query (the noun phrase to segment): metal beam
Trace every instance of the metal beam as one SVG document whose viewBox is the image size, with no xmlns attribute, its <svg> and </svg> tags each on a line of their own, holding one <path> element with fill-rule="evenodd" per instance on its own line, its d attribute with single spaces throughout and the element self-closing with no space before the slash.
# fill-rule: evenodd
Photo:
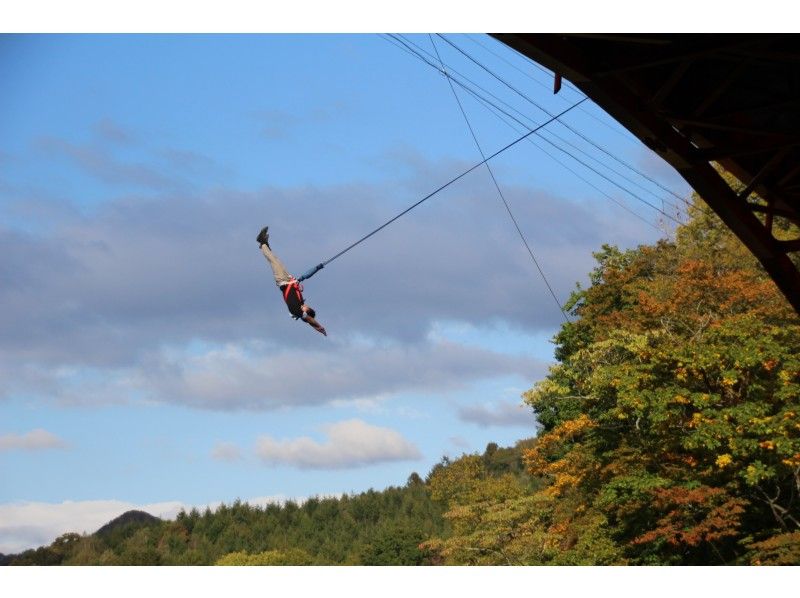
<svg viewBox="0 0 800 598">
<path fill-rule="evenodd" d="M 573 33 L 568 34 L 564 34 L 566 37 L 591 39 L 614 42 L 631 43 L 648 45 L 661 46 L 668 45 L 671 43 L 669 39 L 655 37 L 648 37 L 632 35 L 595 34 Z"/>
<path fill-rule="evenodd" d="M 704 129 L 716 130 L 750 135 L 758 137 L 768 137 L 785 140 L 789 140 L 795 143 L 800 143 L 800 137 L 796 134 L 788 134 L 778 131 L 761 130 L 748 127 L 742 127 L 716 123 L 705 120 L 697 120 L 674 117 L 668 117 L 671 122 L 677 124 Z"/>
<path fill-rule="evenodd" d="M 800 98 L 793 95 L 792 97 L 773 100 L 768 103 L 755 105 L 741 108 L 732 111 L 707 115 L 704 118 L 708 120 L 733 119 L 759 112 L 773 111 L 789 107 L 794 106 L 800 103 Z"/>
<path fill-rule="evenodd" d="M 722 160 L 728 158 L 738 158 L 766 153 L 770 153 L 783 150 L 783 149 L 796 147 L 800 144 L 796 142 L 779 144 L 774 143 L 750 144 L 743 146 L 734 146 L 720 147 L 716 146 L 705 148 L 701 148 L 697 150 L 698 157 L 705 161 L 709 162 Z"/>
<path fill-rule="evenodd" d="M 768 43 L 770 37 L 737 38 L 737 43 L 677 53 L 654 60 L 645 60 L 636 65 L 623 65 L 618 68 L 607 68 L 604 57 L 586 50 L 586 43 L 571 43 L 567 37 L 554 35 L 496 34 L 496 38 L 525 55 L 555 71 L 561 73 L 632 133 L 674 167 L 755 256 L 796 311 L 800 315 L 800 272 L 785 252 L 796 250 L 796 242 L 779 242 L 753 213 L 754 208 L 737 195 L 708 162 L 708 153 L 715 151 L 715 140 L 707 140 L 712 147 L 703 151 L 675 125 L 681 124 L 745 134 L 775 140 L 774 145 L 788 146 L 800 142 L 800 136 L 781 132 L 687 119 L 671 119 L 655 112 L 644 99 L 653 96 L 653 90 L 647 88 L 646 79 L 637 79 L 635 75 L 620 77 L 620 73 L 707 55 L 724 50 Z M 746 168 L 737 163 L 735 172 L 740 177 Z M 769 196 L 774 206 L 777 198 Z M 752 172 L 744 180 L 752 178 Z M 757 164 L 760 171 L 763 164 Z"/>
<path fill-rule="evenodd" d="M 781 162 L 782 162 L 790 150 L 788 148 L 775 154 L 750 181 L 742 192 L 738 193 L 739 199 L 746 200 L 761 180 Z"/>
<path fill-rule="evenodd" d="M 781 178 L 777 182 L 778 186 L 784 186 L 790 181 L 797 176 L 800 171 L 800 164 L 798 164 L 790 170 Z"/>
<path fill-rule="evenodd" d="M 800 251 L 800 239 L 793 240 L 783 241 L 778 241 L 780 247 L 787 253 L 796 252 Z"/>
<path fill-rule="evenodd" d="M 678 67 L 674 69 L 671 75 L 652 98 L 649 103 L 656 107 L 660 106 L 664 100 L 674 88 L 683 78 L 694 61 L 692 60 L 684 60 Z"/>
<path fill-rule="evenodd" d="M 797 214 L 789 210 L 774 207 L 770 208 L 769 206 L 760 204 L 748 203 L 748 207 L 751 211 L 759 213 L 770 213 L 800 223 Z"/>
<path fill-rule="evenodd" d="M 697 118 L 703 115 L 710 106 L 731 86 L 746 67 L 749 61 L 743 61 L 736 64 L 729 72 L 725 79 L 715 86 L 714 90 L 700 103 L 693 113 L 693 117 Z"/>
<path fill-rule="evenodd" d="M 780 244 L 738 198 L 735 193 L 710 165 L 707 171 L 701 167 L 695 167 L 679 172 L 730 229 L 735 233 L 757 258 L 796 312 L 800 315 L 800 278 L 796 267 L 786 254 L 786 250 Z"/>
<path fill-rule="evenodd" d="M 800 54 L 788 52 L 782 52 L 762 50 L 740 50 L 736 52 L 749 57 L 761 59 L 765 61 L 769 64 L 773 64 L 777 62 L 800 63 Z"/>
<path fill-rule="evenodd" d="M 693 59 L 705 57 L 732 50 L 736 50 L 757 44 L 766 43 L 762 40 L 755 40 L 751 38 L 732 43 L 696 48 L 681 52 L 642 62 L 634 63 L 600 71 L 594 74 L 596 77 L 601 78 L 616 74 L 656 67 L 687 59 Z"/>
</svg>

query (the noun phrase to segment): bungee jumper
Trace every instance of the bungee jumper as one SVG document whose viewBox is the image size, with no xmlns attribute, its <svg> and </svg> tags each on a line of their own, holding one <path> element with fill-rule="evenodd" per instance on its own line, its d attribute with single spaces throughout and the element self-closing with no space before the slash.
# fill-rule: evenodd
<svg viewBox="0 0 800 598">
<path fill-rule="evenodd" d="M 308 273 L 299 280 L 290 275 L 284 265 L 271 250 L 269 243 L 268 227 L 264 227 L 257 236 L 257 241 L 263 254 L 271 266 L 276 284 L 279 288 L 289 311 L 294 319 L 303 321 L 325 336 L 327 336 L 326 329 L 315 320 L 315 311 L 310 306 L 306 305 L 302 294 L 303 288 L 299 281 L 309 277 Z"/>
</svg>

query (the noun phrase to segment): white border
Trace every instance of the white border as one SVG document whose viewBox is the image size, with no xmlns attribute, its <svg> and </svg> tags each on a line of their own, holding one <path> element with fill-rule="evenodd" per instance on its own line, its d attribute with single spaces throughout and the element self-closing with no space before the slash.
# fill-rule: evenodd
<svg viewBox="0 0 800 598">
<path fill-rule="evenodd" d="M 234 596 L 260 595 L 319 596 L 326 598 L 344 598 L 384 596 L 434 595 L 483 598 L 500 595 L 608 596 L 615 598 L 673 598 L 677 595 L 723 595 L 727 598 L 779 595 L 798 584 L 798 568 L 742 567 L 454 567 L 108 567 L 9 567 L 0 573 L 4 588 L 11 595 L 57 595 L 61 597 L 100 597 L 139 598 L 143 595 Z"/>
<path fill-rule="evenodd" d="M 91 33 L 95 32 L 128 33 L 144 32 L 297 33 L 341 32 L 364 33 L 383 31 L 407 32 L 552 32 L 557 31 L 580 32 L 604 31 L 623 32 L 725 32 L 790 32 L 794 20 L 787 17 L 787 5 L 784 0 L 762 0 L 755 4 L 732 0 L 724 2 L 687 0 L 654 3 L 641 0 L 576 0 L 564 2 L 541 2 L 518 0 L 285 0 L 278 1 L 236 0 L 215 1 L 205 0 L 6 0 L 0 12 L 0 31 L 45 33 L 58 32 Z"/>
</svg>

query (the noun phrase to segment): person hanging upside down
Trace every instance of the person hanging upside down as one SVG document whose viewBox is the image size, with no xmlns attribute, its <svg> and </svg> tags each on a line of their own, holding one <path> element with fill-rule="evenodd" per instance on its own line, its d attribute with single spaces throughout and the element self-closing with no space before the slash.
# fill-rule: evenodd
<svg viewBox="0 0 800 598">
<path fill-rule="evenodd" d="M 257 236 L 257 241 L 263 254 L 271 266 L 276 283 L 293 318 L 301 320 L 307 323 L 323 335 L 327 336 L 326 329 L 315 320 L 315 311 L 309 306 L 305 304 L 302 294 L 303 289 L 301 284 L 288 272 L 282 263 L 271 250 L 269 243 L 268 227 L 264 227 Z"/>
</svg>

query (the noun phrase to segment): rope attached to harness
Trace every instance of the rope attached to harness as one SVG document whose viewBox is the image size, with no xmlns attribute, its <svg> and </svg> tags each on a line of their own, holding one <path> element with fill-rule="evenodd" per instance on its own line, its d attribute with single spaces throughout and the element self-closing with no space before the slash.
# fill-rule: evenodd
<svg viewBox="0 0 800 598">
<path fill-rule="evenodd" d="M 310 269 L 300 277 L 298 281 L 306 280 L 330 263 L 355 247 L 424 202 L 489 161 L 535 133 L 547 125 L 555 121 L 565 114 L 578 106 L 589 98 L 585 97 L 549 119 L 484 159 L 452 179 L 407 208 L 403 211 L 324 262 Z"/>
</svg>

